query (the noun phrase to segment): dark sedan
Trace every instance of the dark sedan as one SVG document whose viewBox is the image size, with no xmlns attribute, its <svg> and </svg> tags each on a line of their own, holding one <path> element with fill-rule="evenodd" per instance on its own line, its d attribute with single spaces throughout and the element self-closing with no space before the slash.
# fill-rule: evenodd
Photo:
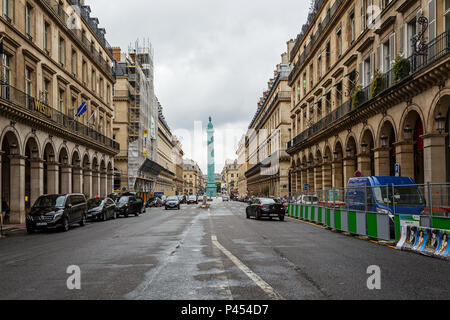
<svg viewBox="0 0 450 320">
<path fill-rule="evenodd" d="M 276 200 L 267 198 L 253 198 L 251 203 L 246 209 L 246 216 L 249 220 L 252 216 L 258 220 L 262 218 L 268 218 L 270 219 L 275 218 L 279 218 L 280 221 L 284 221 L 285 217 L 285 210 L 283 204 Z"/>
<path fill-rule="evenodd" d="M 122 196 L 119 200 L 117 204 L 116 210 L 116 214 L 120 216 L 123 216 L 127 218 L 129 215 L 134 214 L 136 217 L 139 216 L 142 210 L 142 203 L 138 202 L 138 200 L 133 196 Z"/>
<path fill-rule="evenodd" d="M 91 220 L 104 221 L 111 219 L 116 219 L 116 205 L 112 199 L 108 198 L 94 198 L 87 201 L 88 208 L 88 213 L 87 218 Z"/>
</svg>

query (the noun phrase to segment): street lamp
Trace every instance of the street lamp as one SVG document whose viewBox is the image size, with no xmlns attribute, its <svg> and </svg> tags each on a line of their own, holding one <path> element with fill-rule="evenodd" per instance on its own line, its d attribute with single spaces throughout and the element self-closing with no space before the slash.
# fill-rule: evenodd
<svg viewBox="0 0 450 320">
<path fill-rule="evenodd" d="M 351 158 L 352 154 L 352 150 L 349 146 L 346 150 L 346 154 L 347 158 Z"/>
<path fill-rule="evenodd" d="M 337 161 L 338 159 L 339 153 L 336 151 L 333 153 L 334 161 Z"/>
<path fill-rule="evenodd" d="M 361 143 L 361 149 L 363 154 L 366 154 L 368 145 L 365 141 Z"/>
<path fill-rule="evenodd" d="M 55 159 L 55 155 L 52 153 L 49 154 L 49 159 L 50 163 L 53 163 Z"/>
<path fill-rule="evenodd" d="M 437 132 L 438 130 L 441 135 L 445 130 L 445 123 L 446 119 L 440 112 L 437 118 L 436 116 L 435 122 L 436 120 L 436 126 Z"/>
<path fill-rule="evenodd" d="M 323 158 L 323 161 L 325 164 L 328 163 L 328 157 L 326 154 Z"/>
<path fill-rule="evenodd" d="M 310 160 L 307 161 L 308 167 L 312 166 L 311 165 L 312 161 Z"/>
<path fill-rule="evenodd" d="M 38 149 L 35 147 L 34 147 L 31 152 L 32 156 L 32 159 L 37 159 L 38 157 Z"/>
<path fill-rule="evenodd" d="M 412 140 L 412 132 L 413 132 L 412 128 L 408 125 L 404 128 L 404 136 L 405 140 L 408 140 L 406 141 Z"/>
<path fill-rule="evenodd" d="M 66 165 L 68 164 L 68 158 L 69 157 L 65 156 L 63 158 L 63 164 Z"/>
<path fill-rule="evenodd" d="M 388 147 L 388 138 L 389 140 L 388 136 L 384 135 L 382 135 L 381 138 L 382 147 L 384 148 Z"/>
<path fill-rule="evenodd" d="M 10 151 L 11 155 L 15 156 L 18 155 L 18 148 L 17 144 L 13 143 L 10 147 Z"/>
</svg>

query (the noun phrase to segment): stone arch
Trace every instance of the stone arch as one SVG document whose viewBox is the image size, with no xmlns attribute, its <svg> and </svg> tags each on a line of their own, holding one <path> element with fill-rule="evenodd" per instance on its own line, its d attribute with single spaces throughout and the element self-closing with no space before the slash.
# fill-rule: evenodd
<svg viewBox="0 0 450 320">
<path fill-rule="evenodd" d="M 355 156 L 356 155 L 359 153 L 358 140 L 356 136 L 353 132 L 351 132 L 346 136 L 345 143 L 345 151 L 350 147 L 352 148 L 352 152 Z"/>
<path fill-rule="evenodd" d="M 437 92 L 433 99 L 431 103 L 431 107 L 428 112 L 426 124 L 426 128 L 425 132 L 430 133 L 437 131 L 435 127 L 436 123 L 435 118 L 441 113 L 445 117 L 448 115 L 450 99 L 450 87 L 446 87 Z"/>
<path fill-rule="evenodd" d="M 43 153 L 41 147 L 41 143 L 40 145 L 39 138 L 32 132 L 31 132 L 25 137 L 24 142 L 24 155 L 26 152 L 26 148 L 28 143 L 31 142 L 32 146 L 36 148 L 38 153 L 37 157 L 40 158 L 41 158 Z"/>
<path fill-rule="evenodd" d="M 420 119 L 422 123 L 424 131 L 423 134 L 427 133 L 432 131 L 427 131 L 427 125 L 425 121 L 425 117 L 421 108 L 415 104 L 408 106 L 403 112 L 400 122 L 399 129 L 399 133 L 398 140 L 405 140 L 404 133 L 404 128 L 409 124 L 412 128 L 415 123 L 411 123 L 411 122 L 415 122 L 416 118 L 412 119 L 411 120 L 411 115 L 415 112 Z"/>
<path fill-rule="evenodd" d="M 1 148 L 6 138 L 9 145 L 10 145 L 14 143 L 17 145 L 18 149 L 20 155 L 23 155 L 23 144 L 20 138 L 20 135 L 16 128 L 11 126 L 6 126 L 3 130 L 1 134 L 0 145 Z"/>
<path fill-rule="evenodd" d="M 398 130 L 396 128 L 394 119 L 390 115 L 386 115 L 380 122 L 378 127 L 377 129 L 377 133 L 376 137 L 375 146 L 377 148 L 381 147 L 381 137 L 383 134 L 383 127 L 384 129 L 388 122 L 393 129 L 395 137 L 398 137 L 398 133 L 397 135 Z"/>
<path fill-rule="evenodd" d="M 359 144 L 361 147 L 361 160 L 357 167 L 361 171 L 364 176 L 376 176 L 375 169 L 375 136 L 372 127 L 366 126 L 362 131 Z"/>
</svg>

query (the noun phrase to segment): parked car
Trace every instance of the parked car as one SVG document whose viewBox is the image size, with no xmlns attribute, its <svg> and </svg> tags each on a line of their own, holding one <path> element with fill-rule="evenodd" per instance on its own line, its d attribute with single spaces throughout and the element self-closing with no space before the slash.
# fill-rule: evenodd
<svg viewBox="0 0 450 320">
<path fill-rule="evenodd" d="M 87 205 L 85 196 L 81 194 L 69 194 L 65 195 L 45 195 L 38 198 L 32 208 L 30 212 L 26 217 L 26 227 L 28 233 L 33 233 L 37 230 L 56 229 L 61 229 L 64 231 L 68 231 L 72 225 L 77 224 L 83 227 L 86 223 L 87 215 Z"/>
<path fill-rule="evenodd" d="M 230 197 L 227 195 L 222 195 L 222 201 L 224 202 L 225 201 L 229 202 L 230 201 Z"/>
<path fill-rule="evenodd" d="M 198 201 L 196 196 L 194 195 L 192 195 L 187 198 L 187 202 L 188 206 L 190 204 L 198 204 Z"/>
<path fill-rule="evenodd" d="M 301 195 L 301 196 L 297 198 L 297 202 L 298 204 L 309 205 L 318 205 L 319 203 L 319 198 L 316 196 L 305 195 Z"/>
<path fill-rule="evenodd" d="M 180 210 L 180 202 L 178 197 L 176 196 L 171 196 L 166 199 L 165 208 L 165 210 L 171 209 L 175 209 Z"/>
<path fill-rule="evenodd" d="M 391 177 L 371 176 L 373 177 L 355 178 L 351 178 L 348 183 L 348 188 L 346 194 L 346 205 L 348 210 L 359 210 L 363 211 L 376 212 L 383 214 L 389 214 L 392 220 L 394 214 L 407 214 L 418 215 L 423 214 L 426 207 L 426 202 L 412 178 L 402 177 Z M 394 208 L 394 201 L 395 203 L 395 211 Z"/>
<path fill-rule="evenodd" d="M 128 217 L 129 215 L 134 214 L 136 217 L 140 215 L 142 209 L 141 207 L 142 203 L 138 202 L 138 200 L 133 196 L 122 196 L 119 200 L 117 204 L 116 211 L 116 215 Z"/>
<path fill-rule="evenodd" d="M 95 198 L 87 200 L 87 204 L 88 210 L 87 219 L 94 220 L 102 221 L 106 221 L 110 219 L 116 219 L 117 215 L 116 214 L 116 205 L 114 201 L 110 198 Z"/>
<path fill-rule="evenodd" d="M 186 196 L 182 195 L 180 195 L 178 196 L 180 203 L 181 204 L 186 204 Z"/>
<path fill-rule="evenodd" d="M 158 207 L 162 207 L 164 205 L 162 200 L 160 198 L 156 197 L 157 198 L 152 198 L 147 201 L 146 206 L 147 208 Z"/>
<path fill-rule="evenodd" d="M 264 217 L 266 217 L 270 219 L 275 218 L 279 218 L 280 221 L 284 221 L 285 217 L 285 210 L 284 205 L 274 199 L 266 198 L 254 198 L 251 203 L 246 209 L 246 215 L 247 219 L 254 217 L 258 220 Z"/>
<path fill-rule="evenodd" d="M 119 200 L 120 196 L 118 193 L 113 193 L 109 195 L 108 194 L 108 198 L 109 198 L 115 202 L 115 203 Z"/>
</svg>

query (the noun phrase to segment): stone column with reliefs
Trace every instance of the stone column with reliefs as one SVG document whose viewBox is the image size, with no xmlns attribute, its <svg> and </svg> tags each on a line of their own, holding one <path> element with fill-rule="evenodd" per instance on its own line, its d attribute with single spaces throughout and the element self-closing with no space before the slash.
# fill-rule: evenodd
<svg viewBox="0 0 450 320">
<path fill-rule="evenodd" d="M 92 196 L 92 170 L 89 168 L 84 168 L 83 171 L 83 194 L 84 194 L 89 198 L 93 197 Z"/>
<path fill-rule="evenodd" d="M 107 192 L 108 196 L 109 194 L 113 193 L 114 179 L 114 172 L 113 170 L 109 170 L 107 176 Z"/>
<path fill-rule="evenodd" d="M 92 186 L 91 197 L 95 197 L 100 195 L 100 172 L 98 171 L 92 171 Z"/>
<path fill-rule="evenodd" d="M 54 162 L 49 162 L 47 166 L 47 190 L 48 194 L 59 194 L 59 172 L 60 168 L 58 163 Z"/>
<path fill-rule="evenodd" d="M 72 177 L 73 181 L 72 182 L 73 188 L 72 192 L 75 193 L 83 193 L 82 187 L 83 185 L 83 171 L 81 167 L 77 166 L 73 168 L 72 169 Z"/>
<path fill-rule="evenodd" d="M 358 170 L 363 174 L 361 175 L 367 177 L 371 175 L 371 160 L 369 155 L 367 154 L 359 154 L 358 157 Z"/>
<path fill-rule="evenodd" d="M 343 162 L 340 160 L 332 162 L 332 167 L 333 171 L 332 174 L 332 180 L 333 188 L 342 188 L 343 186 L 343 181 L 342 177 L 343 169 Z"/>
<path fill-rule="evenodd" d="M 63 194 L 67 194 L 72 193 L 72 170 L 71 166 L 67 165 L 63 165 L 65 166 L 61 166 L 61 193 Z"/>
<path fill-rule="evenodd" d="M 15 224 L 21 224 L 25 223 L 25 160 L 26 158 L 22 156 L 10 156 L 10 205 L 10 223 Z"/>
<path fill-rule="evenodd" d="M 105 197 L 107 192 L 107 173 L 106 171 L 101 171 L 100 174 L 100 195 L 101 197 Z"/>
<path fill-rule="evenodd" d="M 390 174 L 390 158 L 389 160 L 390 155 L 389 148 L 379 148 L 374 150 L 375 168 L 375 175 L 378 176 L 389 176 Z"/>
<path fill-rule="evenodd" d="M 40 159 L 30 159 L 31 166 L 30 175 L 31 175 L 30 180 L 30 204 L 33 205 L 36 201 L 44 192 L 44 161 Z"/>
<path fill-rule="evenodd" d="M 323 186 L 322 165 L 318 165 L 314 167 L 314 190 L 317 191 L 322 191 Z"/>
<path fill-rule="evenodd" d="M 446 148 L 449 148 L 446 145 L 446 135 L 436 134 L 428 134 L 421 137 L 424 139 L 424 177 L 425 183 L 434 183 L 438 184 L 442 183 L 446 183 L 447 174 L 446 169 Z"/>
<path fill-rule="evenodd" d="M 355 171 L 355 160 L 352 158 L 347 158 L 345 159 L 344 160 L 344 179 L 343 183 L 344 187 L 346 187 L 348 182 L 350 179 L 350 178 L 354 177 Z"/>
<path fill-rule="evenodd" d="M 329 163 L 324 163 L 322 166 L 322 184 L 323 190 L 328 190 L 332 189 L 332 165 Z"/>
<path fill-rule="evenodd" d="M 315 186 L 314 181 L 315 180 L 314 175 L 314 169 L 313 167 L 309 167 L 307 170 L 309 188 L 308 191 L 313 191 L 315 190 Z"/>
<path fill-rule="evenodd" d="M 395 144 L 396 148 L 396 156 L 397 162 L 400 166 L 400 172 L 402 177 L 410 177 L 414 178 L 415 174 L 414 173 L 414 145 L 412 141 L 406 141 Z"/>
</svg>

